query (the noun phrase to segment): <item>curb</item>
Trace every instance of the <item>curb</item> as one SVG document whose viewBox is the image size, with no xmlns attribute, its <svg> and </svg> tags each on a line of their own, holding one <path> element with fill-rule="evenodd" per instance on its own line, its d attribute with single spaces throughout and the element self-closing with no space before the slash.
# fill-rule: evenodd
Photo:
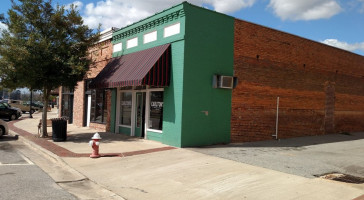
<svg viewBox="0 0 364 200">
<path fill-rule="evenodd" d="M 80 172 L 76 170 L 70 166 L 62 159 L 58 156 L 52 152 L 44 148 L 29 140 L 18 134 L 14 131 L 9 129 L 9 134 L 18 138 L 18 140 L 25 144 L 27 146 L 33 149 L 38 153 L 44 156 L 48 159 L 53 161 L 60 165 L 71 173 L 75 174 L 76 176 L 81 177 L 77 180 L 71 180 L 67 181 L 57 182 L 54 180 L 57 184 L 66 184 L 69 182 L 76 182 L 80 181 L 87 180 L 94 184 L 97 187 L 99 187 L 99 190 L 105 191 L 107 194 L 109 199 L 114 199 L 125 200 L 124 198 L 108 189 L 108 188 L 90 179 L 86 176 Z M 78 198 L 83 199 L 85 198 L 83 198 L 78 197 Z M 67 190 L 69 189 L 63 188 Z M 73 194 L 76 196 L 78 195 Z"/>
<path fill-rule="evenodd" d="M 352 200 L 364 200 L 364 195 L 360 196 Z"/>
<path fill-rule="evenodd" d="M 26 139 L 22 136 L 11 130 L 9 130 L 9 135 L 18 136 L 18 139 L 29 147 L 35 150 L 37 150 L 38 153 L 40 153 L 49 159 L 54 161 L 60 163 L 62 166 L 67 167 L 68 170 L 72 171 L 72 173 L 76 173 L 80 176 L 84 178 L 88 178 L 86 176 L 69 166 L 65 161 L 58 156 L 51 152 L 38 145 L 33 142 Z"/>
</svg>

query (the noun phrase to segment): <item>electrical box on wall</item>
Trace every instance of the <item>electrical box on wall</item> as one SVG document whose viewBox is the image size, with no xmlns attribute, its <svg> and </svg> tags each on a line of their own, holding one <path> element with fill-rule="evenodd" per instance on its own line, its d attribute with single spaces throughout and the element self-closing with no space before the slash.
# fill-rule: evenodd
<svg viewBox="0 0 364 200">
<path fill-rule="evenodd" d="M 232 89 L 236 87 L 237 83 L 237 77 L 230 76 L 218 75 L 214 75 L 212 84 L 213 88 L 214 88 Z"/>
</svg>

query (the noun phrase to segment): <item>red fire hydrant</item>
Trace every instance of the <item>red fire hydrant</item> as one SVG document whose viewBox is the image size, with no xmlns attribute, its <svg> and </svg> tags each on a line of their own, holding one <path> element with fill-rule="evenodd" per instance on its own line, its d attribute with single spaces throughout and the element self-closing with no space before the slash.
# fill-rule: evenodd
<svg viewBox="0 0 364 200">
<path fill-rule="evenodd" d="M 93 151 L 91 155 L 90 154 L 90 158 L 98 158 L 100 157 L 99 152 L 99 148 L 100 142 L 99 142 L 101 139 L 100 135 L 97 133 L 95 133 L 89 142 L 89 144 L 93 149 Z"/>
</svg>

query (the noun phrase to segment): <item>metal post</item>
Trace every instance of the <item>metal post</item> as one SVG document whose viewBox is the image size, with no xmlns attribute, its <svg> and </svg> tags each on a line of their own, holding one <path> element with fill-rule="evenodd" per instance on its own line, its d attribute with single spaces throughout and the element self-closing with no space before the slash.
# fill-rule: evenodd
<svg viewBox="0 0 364 200">
<path fill-rule="evenodd" d="M 33 118 L 32 115 L 32 103 L 33 93 L 31 88 L 30 93 L 30 107 L 29 114 L 30 114 L 29 118 Z"/>
<path fill-rule="evenodd" d="M 274 137 L 276 138 L 274 139 L 278 139 L 278 125 L 279 111 L 279 97 L 277 97 L 277 101 L 276 116 L 276 126 L 275 135 L 271 135 Z"/>
</svg>

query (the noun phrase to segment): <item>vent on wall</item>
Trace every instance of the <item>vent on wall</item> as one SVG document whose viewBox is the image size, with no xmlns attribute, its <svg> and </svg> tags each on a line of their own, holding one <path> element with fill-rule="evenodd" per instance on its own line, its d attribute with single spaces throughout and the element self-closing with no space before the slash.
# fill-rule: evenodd
<svg viewBox="0 0 364 200">
<path fill-rule="evenodd" d="M 237 78 L 232 76 L 216 75 L 214 75 L 213 78 L 213 88 L 234 89 L 237 83 Z"/>
</svg>

